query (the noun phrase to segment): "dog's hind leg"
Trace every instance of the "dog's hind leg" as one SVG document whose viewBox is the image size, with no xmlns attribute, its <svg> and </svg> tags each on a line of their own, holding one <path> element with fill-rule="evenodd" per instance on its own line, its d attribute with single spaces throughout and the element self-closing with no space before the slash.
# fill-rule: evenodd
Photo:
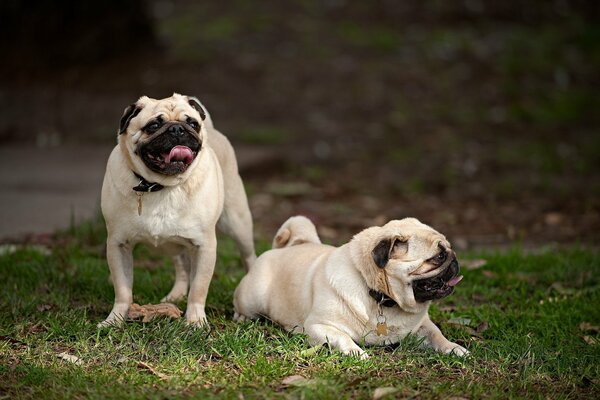
<svg viewBox="0 0 600 400">
<path fill-rule="evenodd" d="M 185 298 L 188 292 L 189 284 L 190 265 L 191 261 L 189 256 L 186 253 L 173 257 L 173 262 L 175 269 L 175 283 L 171 290 L 160 302 L 176 302 Z"/>
<path fill-rule="evenodd" d="M 243 264 L 246 270 L 250 270 L 256 259 L 253 237 L 253 225 L 252 218 L 243 184 L 238 174 L 234 176 L 229 176 L 229 182 L 226 182 L 226 186 L 223 211 L 219 219 L 217 226 L 220 231 L 233 239 L 241 254 Z"/>
</svg>

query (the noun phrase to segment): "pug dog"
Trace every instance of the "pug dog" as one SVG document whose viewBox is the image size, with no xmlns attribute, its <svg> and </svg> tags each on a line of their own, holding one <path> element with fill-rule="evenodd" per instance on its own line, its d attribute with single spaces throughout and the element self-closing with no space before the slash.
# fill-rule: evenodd
<svg viewBox="0 0 600 400">
<path fill-rule="evenodd" d="M 324 245 L 317 239 L 284 245 L 263 253 L 237 287 L 234 295 L 235 321 L 265 317 L 283 326 L 286 330 L 306 334 L 311 345 L 326 344 L 342 352 L 367 358 L 367 353 L 357 344 L 376 345 L 394 344 L 410 333 L 422 338 L 422 344 L 441 352 L 464 356 L 469 353 L 465 348 L 446 339 L 439 329 L 429 318 L 428 311 L 431 302 L 449 296 L 462 278 L 456 256 L 447 239 L 437 231 L 413 218 L 407 218 L 400 220 L 392 220 L 383 226 L 371 227 L 355 235 L 350 242 L 339 247 Z M 296 225 L 287 220 L 276 236 L 275 243 L 280 232 L 291 231 L 283 235 L 293 238 Z M 300 226 L 301 231 L 307 231 L 306 222 L 305 218 Z"/>
<path fill-rule="evenodd" d="M 216 227 L 233 238 L 242 255 L 242 260 L 247 268 L 251 267 L 256 258 L 254 249 L 252 220 L 245 191 L 239 174 L 234 150 L 226 137 L 215 128 L 208 112 L 198 99 L 174 93 L 170 98 L 154 99 L 145 96 L 126 108 L 119 124 L 117 145 L 109 156 L 101 194 L 101 207 L 107 229 L 107 259 L 115 294 L 114 306 L 106 319 L 97 326 L 103 327 L 123 321 L 132 302 L 133 268 L 132 250 L 137 243 L 145 243 L 162 254 L 174 256 L 175 285 L 162 301 L 171 302 L 187 297 L 186 319 L 189 324 L 199 326 L 206 323 L 205 302 L 216 259 Z"/>
</svg>

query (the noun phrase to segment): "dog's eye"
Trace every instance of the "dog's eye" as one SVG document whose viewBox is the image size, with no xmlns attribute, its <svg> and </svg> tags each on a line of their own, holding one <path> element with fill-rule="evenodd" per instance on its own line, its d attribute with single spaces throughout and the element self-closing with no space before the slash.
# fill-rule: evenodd
<svg viewBox="0 0 600 400">
<path fill-rule="evenodd" d="M 186 122 L 193 129 L 197 131 L 199 129 L 199 125 L 197 121 L 191 118 L 188 118 Z"/>
<path fill-rule="evenodd" d="M 444 251 L 443 251 L 434 256 L 432 260 L 432 261 L 438 264 L 439 264 L 443 263 L 446 259 L 447 257 L 447 253 Z"/>
<path fill-rule="evenodd" d="M 143 129 L 146 131 L 152 133 L 159 129 L 160 125 L 158 122 L 152 122 L 152 123 L 148 125 Z"/>
</svg>

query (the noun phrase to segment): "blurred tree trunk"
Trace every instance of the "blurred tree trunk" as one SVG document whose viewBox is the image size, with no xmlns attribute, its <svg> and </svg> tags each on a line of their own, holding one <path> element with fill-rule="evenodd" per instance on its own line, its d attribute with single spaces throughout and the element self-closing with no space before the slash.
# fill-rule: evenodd
<svg viewBox="0 0 600 400">
<path fill-rule="evenodd" d="M 4 67 L 29 70 L 56 69 L 76 65 L 89 65 L 107 62 L 134 54 L 145 53 L 158 50 L 157 39 L 148 7 L 144 0 L 105 0 L 89 1 L 45 0 L 1 0 L 0 5 L 0 13 L 3 21 L 0 25 L 1 42 Z"/>
</svg>

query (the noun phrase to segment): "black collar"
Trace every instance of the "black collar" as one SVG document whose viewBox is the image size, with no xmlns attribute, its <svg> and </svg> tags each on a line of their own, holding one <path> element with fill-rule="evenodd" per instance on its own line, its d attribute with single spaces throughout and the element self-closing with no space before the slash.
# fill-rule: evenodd
<svg viewBox="0 0 600 400">
<path fill-rule="evenodd" d="M 150 182 L 145 179 L 145 178 L 133 171 L 134 175 L 140 180 L 137 186 L 134 186 L 132 189 L 137 192 L 154 192 L 162 190 L 164 186 L 154 182 Z"/>
<path fill-rule="evenodd" d="M 379 304 L 385 307 L 393 307 L 397 305 L 396 301 L 395 301 L 390 297 L 386 295 L 382 292 L 372 289 L 369 289 L 369 295 Z"/>
</svg>

